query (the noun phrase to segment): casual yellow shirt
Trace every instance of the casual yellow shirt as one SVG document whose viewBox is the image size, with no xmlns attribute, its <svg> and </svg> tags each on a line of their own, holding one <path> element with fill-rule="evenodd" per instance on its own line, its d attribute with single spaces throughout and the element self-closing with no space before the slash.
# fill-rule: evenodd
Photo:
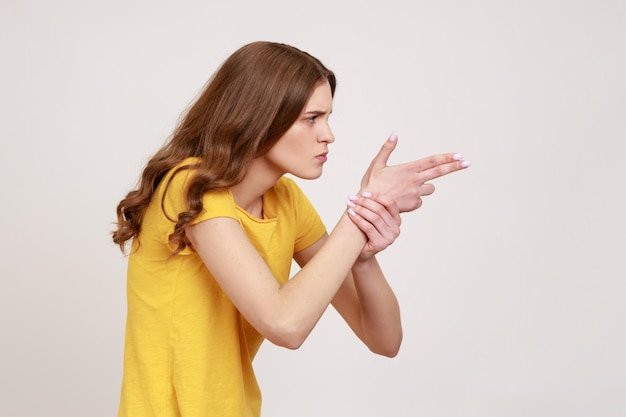
<svg viewBox="0 0 626 417">
<path fill-rule="evenodd" d="M 134 241 L 128 263 L 127 298 L 128 303 L 123 380 L 119 417 L 239 417 L 260 415 L 261 397 L 251 362 L 264 339 L 241 315 L 221 289 L 196 253 L 188 250 L 173 256 L 168 240 L 179 213 L 187 209 L 183 193 L 193 170 L 183 170 L 174 175 L 172 170 L 161 182 L 144 216 L 139 237 Z M 236 205 L 229 190 L 205 193 L 203 200 L 204 210 L 195 223 L 218 217 L 227 217 L 236 219 L 280 283 L 288 281 L 294 252 L 305 249 L 323 236 L 325 228 L 316 211 L 293 180 L 283 177 L 263 196 L 263 219 L 255 218 Z M 187 165 L 196 161 L 190 157 L 180 165 Z"/>
</svg>

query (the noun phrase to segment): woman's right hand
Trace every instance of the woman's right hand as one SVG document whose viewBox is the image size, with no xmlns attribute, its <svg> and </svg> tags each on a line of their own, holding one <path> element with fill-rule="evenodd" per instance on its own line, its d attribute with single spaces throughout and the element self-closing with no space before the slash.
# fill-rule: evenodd
<svg viewBox="0 0 626 417">
<path fill-rule="evenodd" d="M 399 165 L 387 166 L 387 162 L 397 143 L 397 137 L 394 133 L 384 144 L 368 168 L 361 181 L 361 192 L 368 192 L 379 195 L 383 195 L 396 202 L 400 212 L 407 212 L 412 211 L 420 207 L 422 203 L 421 197 L 432 194 L 435 189 L 428 181 L 456 171 L 464 169 L 470 166 L 470 162 L 462 159 L 462 156 L 456 153 L 448 153 L 435 155 Z"/>
</svg>

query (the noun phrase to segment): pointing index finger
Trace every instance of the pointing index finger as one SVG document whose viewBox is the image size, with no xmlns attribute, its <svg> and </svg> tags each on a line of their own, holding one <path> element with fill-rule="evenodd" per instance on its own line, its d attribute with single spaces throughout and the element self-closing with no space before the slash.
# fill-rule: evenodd
<svg viewBox="0 0 626 417">
<path fill-rule="evenodd" d="M 463 159 L 462 155 L 457 153 L 448 153 L 444 154 L 434 155 L 414 162 L 417 171 L 424 180 L 424 181 L 428 181 L 456 171 L 468 168 L 471 164 L 470 161 Z"/>
<path fill-rule="evenodd" d="M 442 153 L 444 154 L 433 155 L 408 163 L 411 164 L 411 168 L 427 181 L 450 173 L 456 171 L 467 168 L 471 165 L 471 162 L 464 159 L 462 155 L 457 153 Z"/>
</svg>

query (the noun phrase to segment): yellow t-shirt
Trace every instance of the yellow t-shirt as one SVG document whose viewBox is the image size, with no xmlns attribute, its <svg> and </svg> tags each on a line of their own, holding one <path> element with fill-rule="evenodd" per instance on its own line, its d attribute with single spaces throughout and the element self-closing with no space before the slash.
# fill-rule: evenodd
<svg viewBox="0 0 626 417">
<path fill-rule="evenodd" d="M 128 265 L 127 298 L 128 304 L 123 381 L 119 417 L 247 417 L 260 415 L 261 397 L 251 362 L 264 339 L 241 315 L 218 285 L 198 255 L 190 249 L 171 257 L 172 249 L 167 243 L 175 224 L 163 213 L 162 202 L 166 184 L 170 183 L 163 201 L 164 210 L 172 220 L 187 208 L 182 194 L 193 171 L 184 169 L 172 177 L 173 169 L 161 182 L 144 216 L 138 242 L 134 241 Z M 263 196 L 263 220 L 253 217 L 236 205 L 229 191 L 207 192 L 203 198 L 204 211 L 196 222 L 218 217 L 228 217 L 236 219 L 280 283 L 288 281 L 294 251 L 305 249 L 323 236 L 325 227 L 312 205 L 293 180 L 283 177 Z M 187 165 L 196 161 L 190 158 L 179 165 Z"/>
</svg>

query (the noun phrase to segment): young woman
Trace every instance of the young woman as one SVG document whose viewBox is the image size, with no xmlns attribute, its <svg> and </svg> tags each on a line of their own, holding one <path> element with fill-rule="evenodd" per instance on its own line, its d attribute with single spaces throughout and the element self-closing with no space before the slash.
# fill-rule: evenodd
<svg viewBox="0 0 626 417">
<path fill-rule="evenodd" d="M 363 177 L 359 192 L 348 199 L 347 208 L 330 234 L 309 201 L 287 173 L 306 180 L 320 177 L 333 136 L 328 122 L 336 83 L 334 74 L 309 54 L 284 44 L 256 42 L 240 48 L 224 62 L 182 120 L 169 142 L 147 163 L 138 186 L 117 207 L 118 224 L 112 238 L 123 251 L 131 241 L 127 290 L 128 304 L 123 383 L 119 416 L 139 417 L 152 416 L 214 416 L 227 417 L 260 415 L 261 397 L 251 363 L 264 339 L 293 350 L 301 345 L 331 303 L 355 333 L 374 353 L 394 357 L 403 339 L 398 305 L 374 255 L 392 243 L 399 234 L 400 214 L 420 207 L 422 197 L 435 191 L 427 181 L 470 165 L 457 154 L 441 154 L 398 166 L 385 166 L 396 144 L 395 134 L 387 140 Z M 293 258 L 302 268 L 289 279 Z"/>
</svg>

